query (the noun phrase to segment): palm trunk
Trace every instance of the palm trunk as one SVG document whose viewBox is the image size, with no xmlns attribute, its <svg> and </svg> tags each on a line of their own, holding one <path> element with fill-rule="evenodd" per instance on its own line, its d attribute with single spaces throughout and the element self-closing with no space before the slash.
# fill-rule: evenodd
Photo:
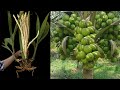
<svg viewBox="0 0 120 90">
<path fill-rule="evenodd" d="M 88 70 L 88 69 L 83 68 L 83 79 L 93 79 L 93 69 Z"/>
</svg>

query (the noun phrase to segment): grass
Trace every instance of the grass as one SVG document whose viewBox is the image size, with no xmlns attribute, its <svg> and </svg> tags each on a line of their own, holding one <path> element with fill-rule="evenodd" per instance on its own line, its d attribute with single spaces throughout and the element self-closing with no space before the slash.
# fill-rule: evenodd
<svg viewBox="0 0 120 90">
<path fill-rule="evenodd" d="M 73 60 L 69 59 L 69 58 L 63 61 L 64 60 L 55 59 L 51 58 L 51 70 L 50 75 L 51 73 L 51 79 L 83 79 L 82 76 L 82 68 L 80 63 L 80 69 L 78 70 L 76 70 L 77 64 L 77 62 Z M 120 79 L 120 64 L 112 63 L 107 60 L 103 59 L 99 59 L 97 62 L 97 63 L 94 68 L 94 79 Z"/>
<path fill-rule="evenodd" d="M 78 74 L 79 76 L 79 73 L 82 73 L 80 71 L 76 73 L 72 73 L 71 70 L 75 68 L 76 66 L 77 68 L 76 61 L 69 60 L 65 60 L 65 61 L 57 59 L 57 60 L 52 61 L 51 64 L 51 79 L 72 79 L 79 78 Z"/>
</svg>

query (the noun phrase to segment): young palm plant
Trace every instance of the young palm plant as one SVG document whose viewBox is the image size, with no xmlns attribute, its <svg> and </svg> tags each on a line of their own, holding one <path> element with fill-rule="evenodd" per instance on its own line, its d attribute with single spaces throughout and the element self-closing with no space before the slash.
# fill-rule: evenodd
<svg viewBox="0 0 120 90">
<path fill-rule="evenodd" d="M 23 54 L 22 55 L 22 59 L 18 62 L 20 65 L 21 66 L 16 66 L 17 69 L 21 69 L 20 70 L 16 70 L 17 76 L 19 79 L 19 75 L 18 72 L 28 71 L 32 71 L 32 77 L 33 75 L 34 69 L 35 69 L 37 68 L 31 65 L 33 60 L 35 59 L 35 57 L 38 45 L 41 41 L 45 38 L 49 31 L 49 23 L 47 22 L 49 13 L 48 15 L 47 15 L 40 28 L 40 23 L 38 15 L 37 16 L 36 29 L 36 33 L 37 33 L 35 37 L 36 38 L 33 38 L 29 43 L 30 31 L 30 26 L 29 28 L 30 24 L 30 10 L 28 13 L 26 12 L 23 13 L 22 11 L 18 16 L 17 14 L 18 20 L 15 16 L 14 14 L 13 16 L 19 28 L 19 36 L 20 50 L 22 50 Z M 33 43 L 34 48 L 34 52 L 32 58 L 29 59 L 28 56 L 27 51 L 28 53 L 29 46 Z M 35 39 L 37 39 L 36 43 L 35 40 Z"/>
</svg>

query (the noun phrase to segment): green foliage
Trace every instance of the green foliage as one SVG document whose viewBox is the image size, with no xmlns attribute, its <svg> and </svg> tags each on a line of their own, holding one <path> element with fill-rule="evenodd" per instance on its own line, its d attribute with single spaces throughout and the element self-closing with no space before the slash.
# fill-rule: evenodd
<svg viewBox="0 0 120 90">
<path fill-rule="evenodd" d="M 12 18 L 9 10 L 8 12 L 8 21 L 9 29 L 10 37 L 12 34 Z"/>
<path fill-rule="evenodd" d="M 33 41 L 33 44 L 32 44 L 34 48 L 34 50 L 32 58 L 34 61 L 35 57 L 39 43 L 46 37 L 49 31 L 49 26 L 50 28 L 48 21 L 48 20 L 49 12 L 42 23 L 41 27 L 40 28 L 40 23 L 39 16 L 37 15 L 36 28 L 36 33 L 37 33 L 39 29 L 39 36 L 37 37 L 37 41 Z"/>
<path fill-rule="evenodd" d="M 53 79 L 83 79 L 82 76 L 82 68 L 81 64 L 79 64 L 80 68 L 78 71 L 74 72 L 72 71 L 75 70 L 77 67 L 77 62 L 69 59 L 67 58 L 65 61 L 57 59 L 51 61 L 50 72 L 51 70 L 50 74 L 50 78 Z M 120 69 L 119 64 L 109 62 L 108 60 L 102 59 L 102 62 L 101 59 L 99 59 L 97 63 L 96 65 L 95 63 L 94 72 L 94 79 L 120 79 Z"/>
<path fill-rule="evenodd" d="M 14 41 L 17 29 L 18 28 L 17 25 L 15 25 L 14 30 L 13 32 L 12 23 L 12 18 L 9 10 L 8 12 L 8 24 L 9 28 L 10 38 L 5 38 L 2 46 L 7 49 L 12 53 L 14 53 L 15 52 L 14 47 Z M 8 46 L 9 43 L 10 46 Z M 11 45 L 12 48 L 10 48 Z"/>
</svg>

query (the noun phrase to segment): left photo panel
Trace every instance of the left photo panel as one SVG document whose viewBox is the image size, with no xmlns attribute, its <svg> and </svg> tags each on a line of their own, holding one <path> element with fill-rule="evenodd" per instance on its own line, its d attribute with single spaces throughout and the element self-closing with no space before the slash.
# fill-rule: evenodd
<svg viewBox="0 0 120 90">
<path fill-rule="evenodd" d="M 22 11 L 16 10 L 1 10 L 0 13 L 0 80 L 4 80 L 21 79 L 49 79 L 50 73 L 50 34 L 49 30 L 50 26 L 49 13 L 51 11 L 41 11 L 35 10 L 37 11 L 23 10 Z"/>
</svg>

